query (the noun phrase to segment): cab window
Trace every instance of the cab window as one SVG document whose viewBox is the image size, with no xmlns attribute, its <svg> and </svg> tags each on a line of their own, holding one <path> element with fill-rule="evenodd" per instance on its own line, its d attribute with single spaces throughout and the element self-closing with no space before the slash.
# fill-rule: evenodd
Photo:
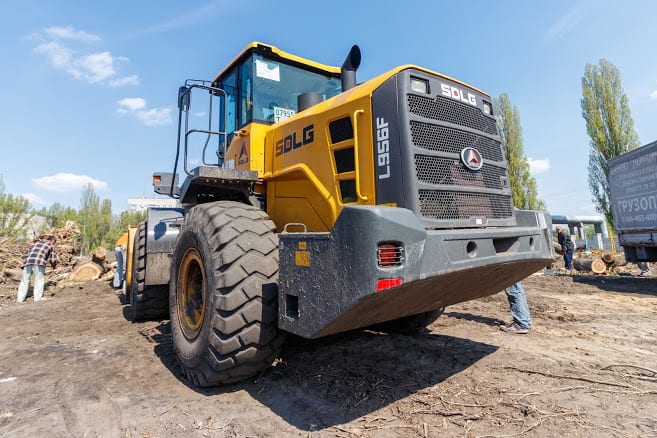
<svg viewBox="0 0 657 438">
<path fill-rule="evenodd" d="M 224 76 L 219 86 L 226 92 L 226 100 L 225 105 L 221 105 L 221 115 L 220 120 L 221 130 L 226 132 L 229 138 L 231 137 L 233 132 L 236 131 L 237 121 L 237 107 L 238 99 L 237 76 L 237 70 L 235 69 Z M 222 126 L 226 120 L 226 126 Z"/>
<path fill-rule="evenodd" d="M 297 99 L 300 94 L 311 92 L 322 94 L 323 101 L 341 92 L 341 79 L 320 74 L 268 59 L 259 54 L 253 54 L 253 120 L 269 123 L 281 121 L 293 115 L 298 111 L 297 104 Z"/>
</svg>

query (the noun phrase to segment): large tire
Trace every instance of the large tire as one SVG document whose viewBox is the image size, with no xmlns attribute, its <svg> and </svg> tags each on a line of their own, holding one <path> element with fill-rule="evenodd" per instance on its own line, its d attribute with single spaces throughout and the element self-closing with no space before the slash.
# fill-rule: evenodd
<svg viewBox="0 0 657 438">
<path fill-rule="evenodd" d="M 173 346 L 177 360 L 186 378 L 196 386 L 205 387 L 241 381 L 267 368 L 279 354 L 285 336 L 277 329 L 278 309 L 278 239 L 275 233 L 275 226 L 264 211 L 252 206 L 231 201 L 220 201 L 195 206 L 185 216 L 174 252 L 169 297 Z"/>
<path fill-rule="evenodd" d="M 146 267 L 146 222 L 140 223 L 134 240 L 132 270 L 131 276 L 130 295 L 128 300 L 130 305 L 128 314 L 131 321 L 135 322 L 139 321 L 166 318 L 169 316 L 168 294 L 168 285 L 155 285 L 149 286 L 145 285 Z"/>
<path fill-rule="evenodd" d="M 444 308 L 434 310 L 425 312 L 373 325 L 366 328 L 370 330 L 391 333 L 405 333 L 410 334 L 419 332 L 438 319 L 444 311 Z"/>
</svg>

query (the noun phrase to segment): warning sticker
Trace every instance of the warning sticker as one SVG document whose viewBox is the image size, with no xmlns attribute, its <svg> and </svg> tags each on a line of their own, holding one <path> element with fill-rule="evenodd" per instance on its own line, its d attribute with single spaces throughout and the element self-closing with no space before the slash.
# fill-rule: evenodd
<svg viewBox="0 0 657 438">
<path fill-rule="evenodd" d="M 310 267 L 310 252 L 308 251 L 295 251 L 295 264 L 298 266 Z"/>
</svg>

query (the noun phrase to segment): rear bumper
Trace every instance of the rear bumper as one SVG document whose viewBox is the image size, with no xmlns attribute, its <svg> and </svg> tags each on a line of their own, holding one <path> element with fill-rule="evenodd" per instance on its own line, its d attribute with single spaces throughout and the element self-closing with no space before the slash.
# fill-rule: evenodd
<svg viewBox="0 0 657 438">
<path fill-rule="evenodd" d="M 549 214 L 524 210 L 517 212 L 517 227 L 426 231 L 411 210 L 395 208 L 355 206 L 344 208 L 331 233 L 284 233 L 280 234 L 279 309 L 279 328 L 303 337 L 315 338 L 402 317 L 493 294 L 551 263 L 552 250 Z M 398 242 L 404 249 L 405 257 L 401 266 L 386 268 L 377 266 L 376 250 L 379 242 Z M 376 293 L 378 279 L 401 279 L 402 285 Z"/>
</svg>

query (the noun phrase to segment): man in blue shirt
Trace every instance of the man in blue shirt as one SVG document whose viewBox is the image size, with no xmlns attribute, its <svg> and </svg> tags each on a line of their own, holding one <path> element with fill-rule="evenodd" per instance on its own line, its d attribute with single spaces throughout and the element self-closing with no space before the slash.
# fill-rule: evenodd
<svg viewBox="0 0 657 438">
<path fill-rule="evenodd" d="M 26 252 L 23 261 L 23 274 L 21 282 L 18 289 L 17 302 L 24 302 L 27 296 L 30 279 L 34 273 L 34 302 L 39 301 L 43 299 L 43 294 L 45 278 L 45 268 L 49 262 L 54 269 L 57 263 L 57 255 L 54 246 L 56 239 L 54 236 L 49 236 L 45 239 L 42 239 L 30 246 Z"/>
</svg>

